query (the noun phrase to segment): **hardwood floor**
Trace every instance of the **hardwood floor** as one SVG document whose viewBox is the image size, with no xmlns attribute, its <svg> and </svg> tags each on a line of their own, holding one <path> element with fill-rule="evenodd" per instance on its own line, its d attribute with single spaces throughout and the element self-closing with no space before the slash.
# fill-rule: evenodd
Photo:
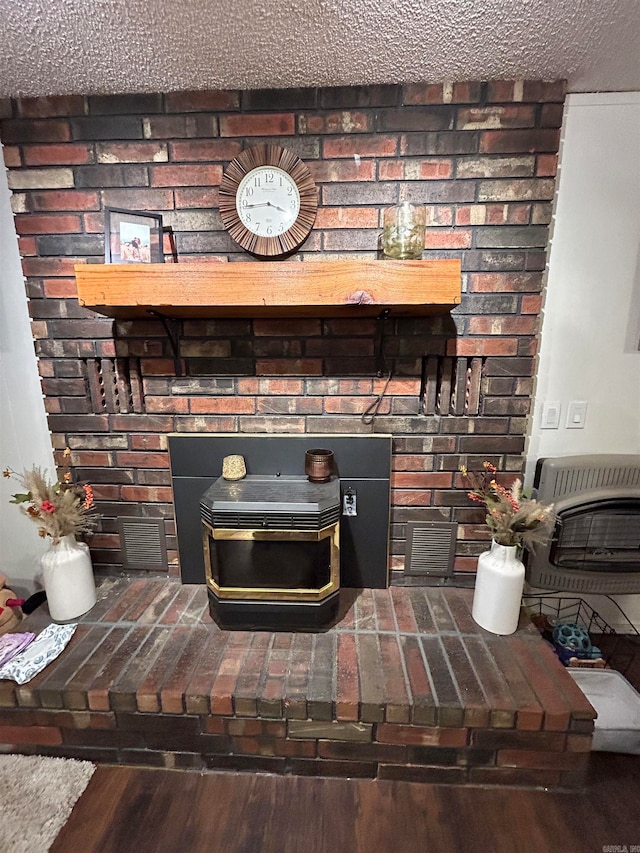
<svg viewBox="0 0 640 853">
<path fill-rule="evenodd" d="M 52 848 L 52 853 L 273 853 L 493 853 L 590 853 L 602 853 L 603 847 L 640 845 L 640 758 L 595 753 L 587 792 L 571 794 L 510 789 L 437 786 L 422 784 L 223 773 L 200 773 L 100 765 Z"/>
</svg>

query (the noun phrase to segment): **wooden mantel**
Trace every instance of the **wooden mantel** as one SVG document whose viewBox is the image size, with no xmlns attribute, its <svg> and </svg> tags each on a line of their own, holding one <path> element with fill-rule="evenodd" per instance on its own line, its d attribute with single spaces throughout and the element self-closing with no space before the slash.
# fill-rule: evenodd
<svg viewBox="0 0 640 853">
<path fill-rule="evenodd" d="M 461 265 L 459 260 L 322 260 L 314 261 L 193 263 L 138 265 L 79 264 L 75 266 L 79 304 L 106 316 L 121 318 L 143 317 L 152 312 L 175 318 L 194 317 L 234 317 L 377 316 L 384 308 L 395 314 L 421 315 L 446 312 L 461 302 Z"/>
</svg>

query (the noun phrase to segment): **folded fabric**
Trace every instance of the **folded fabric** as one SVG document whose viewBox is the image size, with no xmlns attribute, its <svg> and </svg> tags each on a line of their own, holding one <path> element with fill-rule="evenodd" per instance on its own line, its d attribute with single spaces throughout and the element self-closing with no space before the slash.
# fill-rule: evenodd
<svg viewBox="0 0 640 853">
<path fill-rule="evenodd" d="M 15 681 L 19 684 L 23 684 L 29 681 L 60 655 L 68 643 L 76 629 L 77 623 L 62 625 L 52 624 L 45 628 L 26 649 L 0 668 L 0 679 L 10 679 Z"/>
<path fill-rule="evenodd" d="M 35 633 L 29 632 L 11 633 L 0 637 L 0 667 L 7 663 L 26 648 L 36 637 Z"/>
</svg>

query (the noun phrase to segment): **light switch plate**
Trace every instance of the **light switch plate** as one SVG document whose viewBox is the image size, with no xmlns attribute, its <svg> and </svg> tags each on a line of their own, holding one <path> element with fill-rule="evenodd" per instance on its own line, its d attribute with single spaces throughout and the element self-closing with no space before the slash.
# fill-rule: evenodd
<svg viewBox="0 0 640 853">
<path fill-rule="evenodd" d="M 585 427 L 587 408 L 587 401 L 572 401 L 568 403 L 568 408 L 566 424 L 566 429 L 582 429 Z"/>
<path fill-rule="evenodd" d="M 543 403 L 540 429 L 558 429 L 560 424 L 561 404 L 559 401 L 547 401 Z"/>
</svg>

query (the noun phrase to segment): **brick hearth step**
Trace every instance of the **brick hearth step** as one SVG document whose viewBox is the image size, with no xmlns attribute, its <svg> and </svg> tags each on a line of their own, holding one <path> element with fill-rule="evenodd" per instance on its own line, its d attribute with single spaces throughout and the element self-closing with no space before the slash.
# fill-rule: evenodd
<svg viewBox="0 0 640 853">
<path fill-rule="evenodd" d="M 516 634 L 500 638 L 479 628 L 470 616 L 472 591 L 452 588 L 392 587 L 386 590 L 343 590 L 338 624 L 319 633 L 224 631 L 210 620 L 205 585 L 182 585 L 174 579 L 108 579 L 100 586 L 98 603 L 80 622 L 73 639 L 61 657 L 25 686 L 0 681 L 0 743 L 5 751 L 77 757 L 102 762 L 189 768 L 234 769 L 310 775 L 367 777 L 448 783 L 575 787 L 581 785 L 588 761 L 595 711 L 525 616 Z M 30 616 L 25 626 L 39 631 L 48 620 L 44 606 Z"/>
</svg>

